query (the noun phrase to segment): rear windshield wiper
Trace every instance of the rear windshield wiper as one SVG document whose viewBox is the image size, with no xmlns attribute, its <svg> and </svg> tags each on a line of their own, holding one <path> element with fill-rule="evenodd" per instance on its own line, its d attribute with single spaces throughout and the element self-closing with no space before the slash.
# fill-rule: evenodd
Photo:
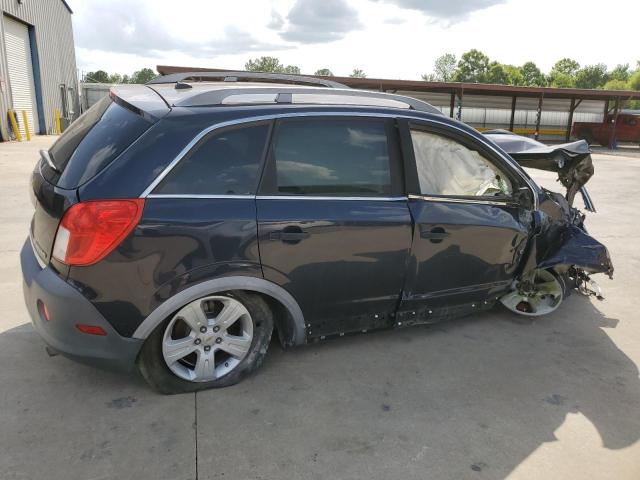
<svg viewBox="0 0 640 480">
<path fill-rule="evenodd" d="M 40 154 L 42 159 L 44 159 L 48 166 L 52 169 L 57 173 L 61 174 L 62 173 L 54 164 L 48 151 L 43 149 L 44 150 L 40 150 Z"/>
</svg>

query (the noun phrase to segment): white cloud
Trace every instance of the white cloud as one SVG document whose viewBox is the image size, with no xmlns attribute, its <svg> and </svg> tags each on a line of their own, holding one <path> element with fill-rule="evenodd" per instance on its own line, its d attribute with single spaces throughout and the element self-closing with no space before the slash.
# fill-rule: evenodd
<svg viewBox="0 0 640 480">
<path fill-rule="evenodd" d="M 286 29 L 281 32 L 281 37 L 287 40 L 304 44 L 332 42 L 344 38 L 348 32 L 362 28 L 357 11 L 349 5 L 346 0 L 296 0 L 296 2 L 288 13 Z"/>
<path fill-rule="evenodd" d="M 101 68 L 110 72 L 129 73 L 135 70 L 160 64 L 242 69 L 247 59 L 265 55 L 277 56 L 283 64 L 300 66 L 302 72 L 311 73 L 320 68 L 329 68 L 337 75 L 347 75 L 355 68 L 363 69 L 371 77 L 416 79 L 430 70 L 436 57 L 447 52 L 459 55 L 472 48 L 477 48 L 495 60 L 518 65 L 531 60 L 546 72 L 561 57 L 573 57 L 583 65 L 602 62 L 613 68 L 618 63 L 635 63 L 638 58 L 635 22 L 640 12 L 640 3 L 626 0 L 608 0 L 608 11 L 625 11 L 626 15 L 616 18 L 616 28 L 603 32 L 600 16 L 593 13 L 602 8 L 602 2 L 594 0 L 539 0 L 533 4 L 524 0 L 316 0 L 248 0 L 240 2 L 212 2 L 208 0 L 192 0 L 182 3 L 166 0 L 138 0 L 134 2 L 119 0 L 69 0 L 73 9 L 79 68 L 86 71 Z"/>
<path fill-rule="evenodd" d="M 376 0 L 396 5 L 401 8 L 415 10 L 435 19 L 443 21 L 448 24 L 468 18 L 475 12 L 498 4 L 504 3 L 508 0 Z"/>
<path fill-rule="evenodd" d="M 240 54 L 260 50 L 276 51 L 287 47 L 280 42 L 276 43 L 262 40 L 233 24 L 224 24 L 215 29 L 206 29 L 210 33 L 206 38 L 177 32 L 172 26 L 173 22 L 165 22 L 161 16 L 156 16 L 145 2 L 131 2 L 124 0 L 112 0 L 107 3 L 96 2 L 94 6 L 78 13 L 79 17 L 75 23 L 75 34 L 77 43 L 82 48 L 107 52 L 125 53 L 143 56 L 176 51 L 189 53 L 192 57 L 203 58 L 224 54 Z M 84 17 L 85 12 L 97 19 L 104 28 L 100 28 L 93 22 Z"/>
</svg>

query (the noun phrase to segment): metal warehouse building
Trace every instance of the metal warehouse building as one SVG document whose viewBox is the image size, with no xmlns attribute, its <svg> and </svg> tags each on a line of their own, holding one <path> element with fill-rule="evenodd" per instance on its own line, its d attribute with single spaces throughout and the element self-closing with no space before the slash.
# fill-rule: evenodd
<svg viewBox="0 0 640 480">
<path fill-rule="evenodd" d="M 72 11 L 64 0 L 0 0 L 2 19 L 0 23 L 0 131 L 3 140 L 9 140 L 11 131 L 8 110 L 15 110 L 20 132 L 25 135 L 25 129 L 22 112 L 25 111 L 31 133 L 45 134 L 55 132 L 55 111 L 60 111 L 63 127 L 78 116 L 79 109 L 78 96 L 78 85 L 72 24 Z"/>
</svg>

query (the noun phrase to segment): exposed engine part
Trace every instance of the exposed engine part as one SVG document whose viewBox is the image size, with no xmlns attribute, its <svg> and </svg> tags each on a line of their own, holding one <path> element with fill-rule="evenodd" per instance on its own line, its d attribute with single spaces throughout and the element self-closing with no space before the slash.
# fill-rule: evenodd
<svg viewBox="0 0 640 480">
<path fill-rule="evenodd" d="M 599 300 L 605 300 L 600 287 L 595 281 L 591 279 L 587 273 L 580 269 L 576 269 L 576 273 L 575 277 L 576 287 L 579 293 L 586 296 L 595 296 Z"/>
</svg>

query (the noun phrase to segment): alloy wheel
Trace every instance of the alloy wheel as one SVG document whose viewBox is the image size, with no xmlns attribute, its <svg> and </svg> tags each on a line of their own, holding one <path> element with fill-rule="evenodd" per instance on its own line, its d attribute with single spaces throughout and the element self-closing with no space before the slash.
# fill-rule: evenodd
<svg viewBox="0 0 640 480">
<path fill-rule="evenodd" d="M 521 281 L 517 283 L 512 291 L 504 295 L 500 298 L 500 302 L 507 308 L 513 312 L 521 315 L 532 316 L 539 316 L 548 314 L 556 310 L 563 300 L 563 288 L 558 277 L 548 270 L 535 270 L 526 282 Z"/>
<path fill-rule="evenodd" d="M 223 296 L 209 296 L 194 301 L 186 305 L 173 316 L 165 329 L 162 345 L 162 351 L 165 362 L 171 371 L 180 378 L 195 382 L 213 381 L 227 374 L 237 367 L 249 352 L 253 337 L 253 321 L 248 311 L 241 302 L 231 297 Z"/>
</svg>

